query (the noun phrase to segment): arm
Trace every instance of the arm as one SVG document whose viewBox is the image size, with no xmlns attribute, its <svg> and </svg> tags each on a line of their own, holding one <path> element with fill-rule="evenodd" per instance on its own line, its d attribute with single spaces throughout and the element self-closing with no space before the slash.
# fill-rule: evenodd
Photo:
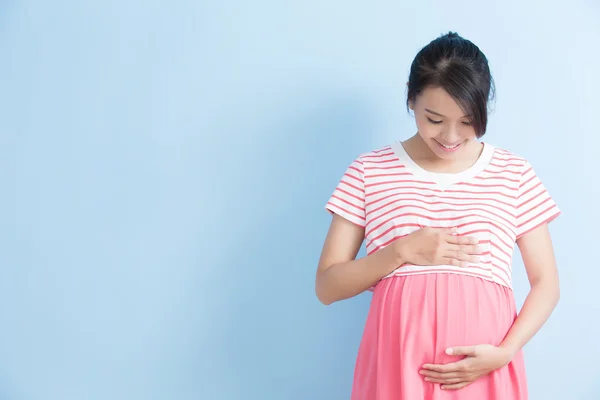
<svg viewBox="0 0 600 400">
<path fill-rule="evenodd" d="M 322 250 L 316 277 L 316 294 L 320 301 L 327 305 L 337 301 L 349 298 L 361 293 L 370 288 L 381 279 L 405 263 L 420 265 L 439 265 L 448 264 L 460 266 L 468 262 L 475 262 L 479 251 L 476 238 L 454 236 L 455 229 L 449 228 L 422 228 L 408 235 L 396 239 L 389 245 L 361 259 L 355 259 L 363 241 L 364 229 L 334 213 L 333 219 Z"/>
<path fill-rule="evenodd" d="M 331 224 L 324 243 L 316 275 L 316 295 L 323 304 L 328 305 L 340 300 L 346 299 L 357 295 L 370 288 L 382 278 L 404 263 L 394 250 L 392 246 L 388 246 L 368 256 L 355 260 L 364 238 L 364 229 L 334 213 Z"/>
<path fill-rule="evenodd" d="M 509 363 L 515 356 L 546 322 L 559 300 L 559 281 L 551 238 L 549 232 L 548 223 L 560 215 L 560 211 L 529 163 L 525 162 L 522 166 L 522 171 L 518 191 L 516 206 L 516 242 L 521 252 L 531 288 L 521 311 L 498 347 L 488 344 L 452 347 L 446 350 L 448 355 L 467 356 L 459 361 L 446 364 L 425 364 L 421 372 L 429 381 L 443 384 L 441 389 L 458 389 L 471 383 L 494 370 L 502 367 Z"/>
<path fill-rule="evenodd" d="M 518 316 L 510 330 L 500 346 L 508 351 L 508 355 L 512 358 L 539 330 L 547 320 L 557 304 L 559 299 L 559 280 L 552 243 L 547 224 L 542 224 L 517 240 L 531 287 L 530 291 Z"/>
<path fill-rule="evenodd" d="M 559 299 L 559 281 L 548 225 L 544 223 L 526 234 L 517 240 L 529 279 L 531 287 L 530 292 L 517 318 L 502 342 L 498 347 L 488 344 L 454 347 L 447 349 L 447 354 L 466 357 L 459 361 L 446 364 L 424 364 L 421 373 L 425 376 L 425 380 L 442 384 L 442 389 L 459 389 L 466 386 L 494 370 L 506 366 L 522 348 L 539 330 L 549 317 Z"/>
</svg>

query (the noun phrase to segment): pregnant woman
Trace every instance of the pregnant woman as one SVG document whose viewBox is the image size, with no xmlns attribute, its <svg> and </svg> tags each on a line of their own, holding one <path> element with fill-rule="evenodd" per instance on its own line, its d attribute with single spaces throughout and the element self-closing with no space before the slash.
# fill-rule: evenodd
<svg viewBox="0 0 600 400">
<path fill-rule="evenodd" d="M 544 324 L 556 305 L 559 297 L 558 277 L 548 223 L 561 213 L 526 159 L 480 140 L 486 131 L 488 102 L 493 92 L 493 83 L 486 57 L 476 45 L 453 32 L 431 42 L 416 55 L 410 70 L 407 105 L 414 113 L 417 131 L 411 138 L 360 155 L 349 166 L 325 207 L 333 215 L 316 273 L 316 294 L 325 305 L 371 290 L 373 295 L 356 362 L 352 392 L 352 400 L 526 400 L 528 395 L 522 348 Z M 512 260 L 515 244 L 519 247 L 529 279 L 531 289 L 518 316 L 512 289 Z M 356 260 L 362 242 L 366 244 L 367 256 Z"/>
</svg>

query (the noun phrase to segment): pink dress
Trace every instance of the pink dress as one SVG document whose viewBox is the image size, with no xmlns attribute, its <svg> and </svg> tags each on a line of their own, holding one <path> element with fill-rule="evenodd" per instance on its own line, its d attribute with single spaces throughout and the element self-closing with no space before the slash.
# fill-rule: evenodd
<svg viewBox="0 0 600 400">
<path fill-rule="evenodd" d="M 459 235 L 477 237 L 484 248 L 480 261 L 462 268 L 448 265 L 426 266 L 403 264 L 372 288 L 373 296 L 356 362 L 351 400 L 524 400 L 528 398 L 523 353 L 519 352 L 508 365 L 459 390 L 442 390 L 439 384 L 426 382 L 419 372 L 423 365 L 454 362 L 462 358 L 445 355 L 447 347 L 483 344 L 499 345 L 515 321 L 517 312 L 511 285 L 512 256 L 516 240 L 539 225 L 550 222 L 561 213 L 528 162 L 520 157 L 486 143 L 479 159 L 470 169 L 457 174 L 435 174 L 420 168 L 398 142 L 384 148 L 360 155 L 348 168 L 325 207 L 364 228 L 367 253 L 371 254 L 397 239 L 425 226 L 442 227 L 457 227 Z"/>
</svg>

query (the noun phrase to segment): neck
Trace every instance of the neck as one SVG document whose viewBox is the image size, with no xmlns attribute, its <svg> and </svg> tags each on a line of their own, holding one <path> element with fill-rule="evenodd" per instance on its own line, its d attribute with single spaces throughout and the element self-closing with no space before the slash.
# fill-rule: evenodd
<svg viewBox="0 0 600 400">
<path fill-rule="evenodd" d="M 440 172 L 444 171 L 453 172 L 460 171 L 470 167 L 475 163 L 480 156 L 483 149 L 483 144 L 476 140 L 469 140 L 466 144 L 465 148 L 460 150 L 466 155 L 452 160 L 445 160 L 438 157 L 423 140 L 418 133 L 412 137 L 403 142 L 404 148 L 412 159 L 426 169 Z"/>
</svg>

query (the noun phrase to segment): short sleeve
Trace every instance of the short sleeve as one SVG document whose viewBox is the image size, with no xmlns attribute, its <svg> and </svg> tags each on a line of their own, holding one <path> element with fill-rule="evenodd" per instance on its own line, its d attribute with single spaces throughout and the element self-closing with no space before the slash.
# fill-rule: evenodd
<svg viewBox="0 0 600 400">
<path fill-rule="evenodd" d="M 365 227 L 366 223 L 365 208 L 365 197 L 364 168 L 362 160 L 357 157 L 346 170 L 330 198 L 325 207 L 329 212 L 337 214 L 361 227 Z"/>
<path fill-rule="evenodd" d="M 517 222 L 516 237 L 517 239 L 541 225 L 550 222 L 559 216 L 561 212 L 530 164 L 526 161 L 521 175 L 518 194 L 517 207 Z"/>
</svg>

